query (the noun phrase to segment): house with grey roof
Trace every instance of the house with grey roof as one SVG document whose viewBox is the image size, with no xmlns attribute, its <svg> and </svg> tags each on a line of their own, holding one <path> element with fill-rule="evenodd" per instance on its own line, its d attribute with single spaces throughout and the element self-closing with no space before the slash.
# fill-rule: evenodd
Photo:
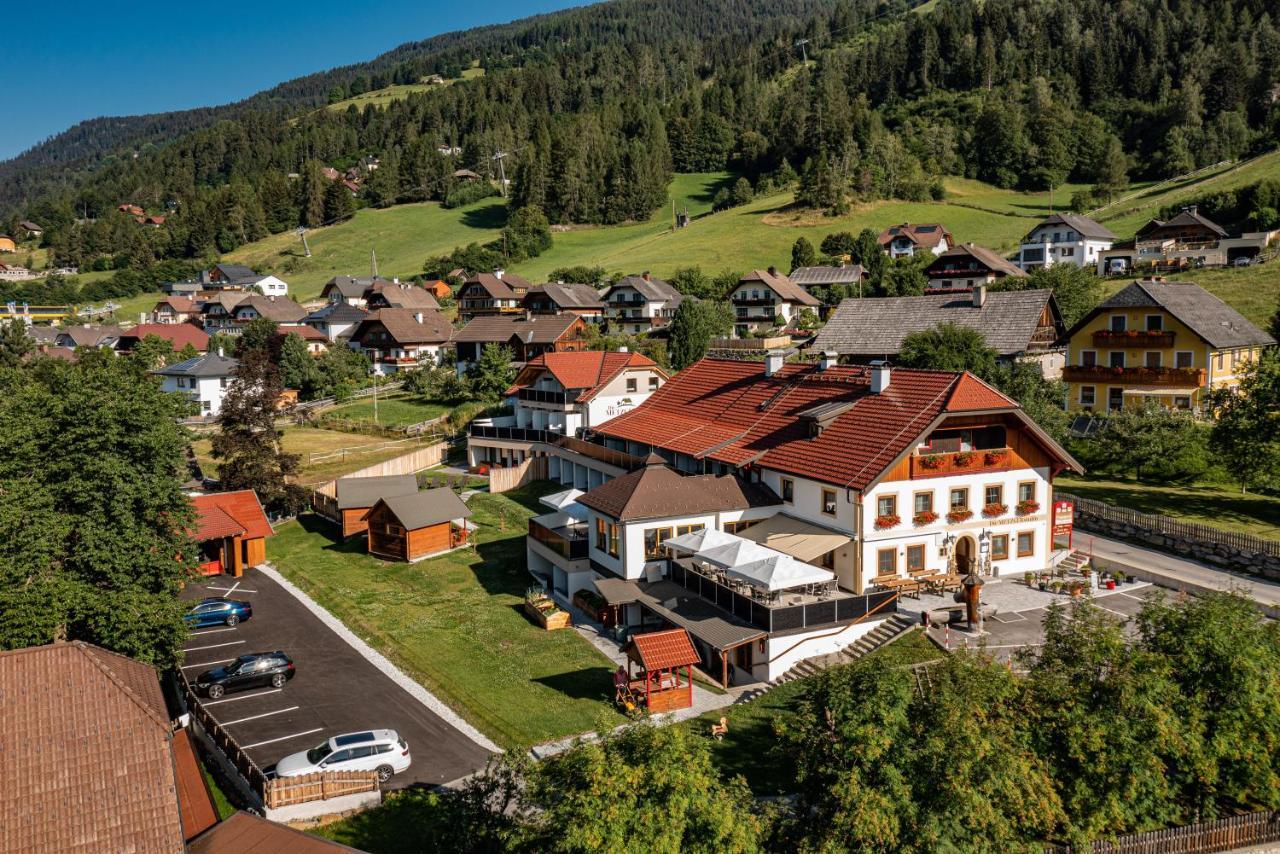
<svg viewBox="0 0 1280 854">
<path fill-rule="evenodd" d="M 211 353 L 158 369 L 150 372 L 160 377 L 162 390 L 183 395 L 195 405 L 197 415 L 210 418 L 218 416 L 225 396 L 233 381 L 238 364 L 236 359 L 224 356 L 220 353 Z"/>
<path fill-rule="evenodd" d="M 1060 264 L 1091 268 L 1097 264 L 1100 253 L 1109 250 L 1117 239 L 1116 235 L 1099 223 L 1085 216 L 1069 213 L 1051 215 L 1040 222 L 1023 238 L 1017 261 L 1018 266 L 1025 271 Z"/>
<path fill-rule="evenodd" d="M 380 558 L 413 562 L 465 545 L 474 526 L 466 522 L 471 512 L 462 499 L 449 487 L 442 487 L 409 494 L 379 498 L 367 514 L 368 552 Z"/>
<path fill-rule="evenodd" d="M 526 293 L 522 300 L 522 307 L 535 314 L 555 314 L 570 313 L 592 320 L 602 320 L 604 313 L 604 303 L 595 287 L 589 284 L 556 282 L 535 286 Z"/>
<path fill-rule="evenodd" d="M 922 296 L 843 300 L 817 335 L 811 346 L 811 351 L 837 354 L 842 361 L 865 364 L 878 360 L 893 360 L 900 352 L 904 339 L 911 334 L 930 330 L 945 322 L 978 331 L 1002 360 L 1027 359 L 1038 362 L 1047 377 L 1054 378 L 1060 373 L 1063 360 L 1061 338 L 1066 328 L 1051 290 L 992 291 L 981 284 L 969 292 L 928 294 Z"/>
<path fill-rule="evenodd" d="M 647 271 L 638 276 L 632 275 L 621 278 L 602 293 L 604 316 L 611 331 L 633 334 L 641 334 L 668 325 L 684 297 L 675 287 L 663 280 L 654 277 Z"/>
<path fill-rule="evenodd" d="M 735 315 L 734 337 L 745 338 L 758 331 L 788 324 L 806 309 L 817 312 L 821 305 L 821 301 L 771 266 L 766 270 L 754 270 L 741 277 L 727 296 L 733 307 Z"/>
<path fill-rule="evenodd" d="M 938 256 L 925 270 L 929 290 L 949 291 L 970 289 L 978 285 L 990 285 L 1006 277 L 1025 278 L 1027 273 L 994 251 L 973 243 L 964 243 L 950 249 Z"/>
<path fill-rule="evenodd" d="M 321 332 L 331 342 L 350 338 L 355 327 L 368 316 L 368 312 L 345 301 L 339 300 L 327 304 L 305 316 L 302 322 Z"/>
<path fill-rule="evenodd" d="M 832 265 L 801 267 L 792 270 L 788 277 L 794 283 L 812 294 L 817 287 L 819 294 L 829 293 L 833 286 L 859 288 L 868 277 L 868 273 L 862 265 L 858 264 L 843 265 L 836 266 Z"/>
</svg>

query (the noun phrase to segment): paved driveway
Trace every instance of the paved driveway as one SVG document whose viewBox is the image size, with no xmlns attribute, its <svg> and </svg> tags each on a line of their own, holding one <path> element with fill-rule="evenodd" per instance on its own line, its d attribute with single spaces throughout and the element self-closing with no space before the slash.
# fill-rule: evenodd
<svg viewBox="0 0 1280 854">
<path fill-rule="evenodd" d="M 217 701 L 205 701 L 206 707 L 264 770 L 288 754 L 312 747 L 333 735 L 373 728 L 394 728 L 410 745 L 413 761 L 411 768 L 391 779 L 390 788 L 450 782 L 484 767 L 488 752 L 422 704 L 360 654 L 270 577 L 251 569 L 240 580 L 221 576 L 190 586 L 182 593 L 184 600 L 223 595 L 252 602 L 254 617 L 233 629 L 222 627 L 193 630 L 186 646 L 185 674 L 192 679 L 204 670 L 246 653 L 283 650 L 296 662 L 296 676 L 281 689 L 259 688 L 228 694 Z"/>
</svg>

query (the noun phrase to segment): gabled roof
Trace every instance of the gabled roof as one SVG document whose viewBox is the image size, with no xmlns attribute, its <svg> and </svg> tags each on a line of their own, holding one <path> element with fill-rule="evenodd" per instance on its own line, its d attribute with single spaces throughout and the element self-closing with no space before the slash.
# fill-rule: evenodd
<svg viewBox="0 0 1280 854">
<path fill-rule="evenodd" d="M 197 542 L 205 542 L 211 540 L 243 535 L 247 530 L 227 512 L 214 503 L 198 509 L 196 530 L 194 536 Z"/>
<path fill-rule="evenodd" d="M 982 307 L 975 307 L 972 295 L 968 290 L 957 294 L 933 294 L 920 296 L 843 300 L 816 337 L 810 348 L 817 351 L 832 351 L 849 356 L 891 356 L 900 352 L 902 343 L 907 335 L 928 330 L 947 322 L 975 330 L 982 334 L 987 344 L 1003 356 L 1027 353 L 1044 311 L 1048 309 L 1055 323 L 1054 338 L 1062 333 L 1064 327 L 1050 289 L 1035 290 L 986 292 Z"/>
<path fill-rule="evenodd" d="M 578 503 L 619 521 L 626 522 L 777 505 L 782 502 L 767 486 L 748 482 L 732 475 L 683 475 L 666 465 L 662 457 L 652 453 L 642 468 L 611 480 L 587 492 L 578 498 Z"/>
<path fill-rule="evenodd" d="M 366 508 L 372 507 L 379 498 L 412 494 L 418 492 L 417 476 L 411 474 L 362 477 L 343 477 L 336 481 L 336 495 L 338 510 Z"/>
<path fill-rule="evenodd" d="M 351 324 L 358 323 L 368 316 L 368 312 L 358 307 L 351 305 L 343 301 L 329 304 L 308 314 L 303 320 L 307 322 L 322 322 L 328 324 Z"/>
<path fill-rule="evenodd" d="M 19 224 L 22 229 L 29 231 L 40 231 L 42 230 L 41 226 L 30 220 L 22 220 Z"/>
<path fill-rule="evenodd" d="M 68 336 L 75 347 L 93 347 L 100 346 L 109 341 L 117 339 L 121 333 L 121 327 L 114 325 L 73 325 L 61 329 L 59 333 Z"/>
<path fill-rule="evenodd" d="M 526 302 L 536 300 L 539 296 L 543 296 L 561 309 L 603 309 L 603 303 L 596 289 L 592 285 L 573 283 L 550 283 L 529 289 L 524 298 Z"/>
<path fill-rule="evenodd" d="M 456 519 L 469 517 L 472 513 L 461 498 L 451 489 L 446 486 L 405 495 L 393 496 L 379 498 L 373 508 L 383 504 L 406 530 L 414 530 L 447 522 Z"/>
<path fill-rule="evenodd" d="M 226 313 L 231 314 L 240 303 L 250 296 L 242 292 L 232 292 L 222 291 L 216 293 L 204 300 L 201 309 L 203 314 L 209 314 L 211 309 L 216 306 L 221 307 Z"/>
<path fill-rule="evenodd" d="M 307 341 L 326 342 L 329 340 L 325 334 L 311 326 L 303 324 L 282 324 L 276 327 L 276 334 L 282 337 L 286 337 L 290 334 L 295 334 Z"/>
<path fill-rule="evenodd" d="M 359 341 L 372 326 L 381 325 L 398 345 L 444 343 L 449 341 L 453 333 L 452 326 L 440 311 L 405 308 L 385 308 L 370 313 L 353 332 L 352 339 Z M 423 321 L 417 321 L 420 314 Z"/>
<path fill-rule="evenodd" d="M 158 300 L 155 307 L 156 309 L 167 305 L 177 312 L 184 313 L 189 313 L 193 312 L 198 308 L 195 302 L 192 298 L 183 296 L 169 296 Z"/>
<path fill-rule="evenodd" d="M 581 390 L 575 400 L 580 403 L 589 400 L 617 376 L 630 368 L 651 368 L 666 378 L 666 373 L 660 370 L 652 359 L 639 353 L 591 351 L 576 352 L 556 352 L 542 354 L 530 360 L 522 370 L 507 394 L 513 394 L 520 389 L 531 387 L 543 372 L 549 372 L 565 390 Z"/>
<path fill-rule="evenodd" d="M 1273 345 L 1278 342 L 1220 299 L 1194 283 L 1144 280 L 1134 282 L 1104 301 L 1083 318 L 1066 336 L 1071 337 L 1099 314 L 1109 309 L 1155 307 L 1163 308 L 1215 349 L 1224 349 Z"/>
<path fill-rule="evenodd" d="M 376 283 L 381 283 L 387 281 L 370 277 L 353 277 L 339 274 L 328 281 L 322 291 L 322 296 L 336 289 L 345 298 L 363 298 L 367 290 Z"/>
<path fill-rule="evenodd" d="M 193 496 L 192 501 L 196 511 L 198 531 L 202 516 L 208 511 L 217 510 L 234 520 L 242 528 L 245 536 L 254 539 L 272 536 L 274 532 L 255 491 L 251 490 L 239 490 L 229 492 L 215 493 Z M 211 518 L 219 518 L 215 512 Z"/>
<path fill-rule="evenodd" d="M 199 351 L 203 352 L 208 349 L 209 335 L 196 325 L 188 323 L 164 324 L 150 324 L 140 324 L 120 334 L 119 342 L 123 344 L 127 342 L 139 342 L 148 336 L 156 336 L 171 343 L 175 351 L 181 350 L 189 344 Z"/>
<path fill-rule="evenodd" d="M 1189 206 L 1167 221 L 1153 219 L 1137 230 L 1137 236 L 1141 237 L 1151 231 L 1167 227 L 1200 227 L 1212 232 L 1222 238 L 1227 237 L 1227 231 L 1199 213 L 1195 206 Z"/>
<path fill-rule="evenodd" d="M 184 842 L 169 718 L 156 673 L 152 667 L 81 641 L 0 652 L 0 697 L 4 697 L 4 759 L 0 767 L 0 851 L 137 851 L 182 853 Z"/>
<path fill-rule="evenodd" d="M 954 247 L 942 253 L 925 270 L 926 275 L 932 277 L 939 275 L 932 272 L 935 268 L 945 268 L 946 264 L 957 258 L 970 257 L 999 276 L 1028 277 L 1027 273 L 992 250 L 972 243 L 966 243 Z"/>
<path fill-rule="evenodd" d="M 885 229 L 878 237 L 878 243 L 883 247 L 896 238 L 903 237 L 909 240 L 916 246 L 931 249 L 936 246 L 945 238 L 949 245 L 953 243 L 950 233 L 941 224 L 917 224 L 903 223 Z"/>
<path fill-rule="evenodd" d="M 230 263 L 220 263 L 214 265 L 209 272 L 218 271 L 229 281 L 234 282 L 257 277 L 256 272 L 246 265 Z"/>
<path fill-rule="evenodd" d="M 754 270 L 741 277 L 731 290 L 730 294 L 739 287 L 758 282 L 770 288 L 784 301 L 799 303 L 803 305 L 816 307 L 821 304 L 819 300 L 787 277 L 777 273 L 765 270 Z"/>
<path fill-rule="evenodd" d="M 238 811 L 201 834 L 190 842 L 187 851 L 191 854 L 278 854 L 283 851 L 292 854 L 332 854 L 343 851 L 353 852 L 358 850 L 266 819 L 244 811 Z"/>
<path fill-rule="evenodd" d="M 261 316 L 278 323 L 293 323 L 299 321 L 309 313 L 299 304 L 288 297 L 266 296 L 259 294 L 249 294 L 236 304 L 235 309 L 236 313 L 247 308 L 252 308 Z"/>
<path fill-rule="evenodd" d="M 370 303 L 379 303 L 394 308 L 411 308 L 421 310 L 440 310 L 440 304 L 432 293 L 421 287 L 406 283 L 379 282 L 371 287 L 367 295 Z"/>
<path fill-rule="evenodd" d="M 738 466 L 752 464 L 863 491 L 912 448 L 932 425 L 950 413 L 980 409 L 1006 412 L 1022 422 L 1051 456 L 1067 467 L 1079 468 L 1073 459 L 1028 419 L 1015 402 L 968 374 L 892 368 L 889 387 L 877 394 L 870 391 L 871 367 L 787 364 L 772 376 L 765 376 L 760 363 L 706 358 L 676 375 L 635 409 L 594 428 L 596 434 L 643 443 L 692 456 Z M 815 437 L 806 416 L 819 406 L 839 403 Z"/>
<path fill-rule="evenodd" d="M 681 628 L 633 635 L 626 651 L 628 657 L 639 663 L 644 670 L 649 672 L 699 664 L 702 659 L 694 648 L 687 632 Z"/>
<path fill-rule="evenodd" d="M 522 291 L 526 291 L 532 286 L 526 280 L 511 273 L 504 272 L 501 277 L 494 273 L 478 273 L 466 279 L 460 290 L 464 290 L 474 286 L 482 287 L 493 299 L 519 299 Z"/>
<path fill-rule="evenodd" d="M 575 324 L 583 322 L 578 315 L 570 314 L 547 315 L 533 315 L 527 319 L 519 315 L 487 315 L 476 317 L 459 330 L 453 333 L 452 341 L 463 343 L 507 343 L 514 337 L 525 343 L 551 343 L 566 335 Z"/>
<path fill-rule="evenodd" d="M 814 266 L 795 268 L 788 277 L 795 284 L 804 287 L 819 285 L 842 284 L 855 284 L 868 276 L 866 271 L 860 263 L 846 266 Z"/>
<path fill-rule="evenodd" d="M 1101 240 L 1116 240 L 1117 236 L 1104 226 L 1090 218 L 1081 215 L 1069 213 L 1051 214 L 1034 227 L 1028 235 L 1042 228 L 1061 225 L 1073 230 L 1087 238 Z"/>
<path fill-rule="evenodd" d="M 238 360 L 215 353 L 211 353 L 154 370 L 152 373 L 165 376 L 216 377 L 226 377 L 233 376 L 238 366 Z"/>
<path fill-rule="evenodd" d="M 632 288 L 641 294 L 645 301 L 666 303 L 666 307 L 673 307 L 679 304 L 683 299 L 683 294 L 668 282 L 657 278 L 631 275 L 622 278 L 605 290 L 602 299 L 606 302 L 614 290 L 621 288 Z"/>
</svg>

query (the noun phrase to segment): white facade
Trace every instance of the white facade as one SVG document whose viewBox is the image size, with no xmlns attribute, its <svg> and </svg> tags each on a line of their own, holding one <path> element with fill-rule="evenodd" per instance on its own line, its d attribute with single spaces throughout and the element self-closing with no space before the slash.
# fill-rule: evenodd
<svg viewBox="0 0 1280 854">
<path fill-rule="evenodd" d="M 884 250 L 890 257 L 895 259 L 907 257 L 913 257 L 916 251 L 926 251 L 938 257 L 952 247 L 945 236 L 941 237 L 936 245 L 932 247 L 919 247 L 911 238 L 904 235 L 898 235 L 887 243 Z"/>
<path fill-rule="evenodd" d="M 286 282 L 272 275 L 266 275 L 253 282 L 256 287 L 260 289 L 262 294 L 266 296 L 287 296 L 288 292 L 288 286 Z"/>
<path fill-rule="evenodd" d="M 1113 243 L 1111 239 L 1090 238 L 1063 224 L 1038 226 L 1022 243 L 1017 264 L 1021 269 L 1028 270 L 1060 264 L 1068 264 L 1078 267 L 1095 267 L 1098 263 L 1100 254 L 1110 249 Z"/>
<path fill-rule="evenodd" d="M 199 416 L 215 417 L 219 414 L 223 400 L 232 382 L 232 376 L 211 377 L 173 376 L 163 375 L 161 386 L 163 391 L 179 393 L 191 400 L 197 407 Z"/>
</svg>

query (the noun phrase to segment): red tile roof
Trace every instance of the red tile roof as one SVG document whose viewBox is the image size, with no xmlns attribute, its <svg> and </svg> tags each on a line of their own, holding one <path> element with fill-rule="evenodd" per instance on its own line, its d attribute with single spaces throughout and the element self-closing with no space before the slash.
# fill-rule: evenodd
<svg viewBox="0 0 1280 854">
<path fill-rule="evenodd" d="M 283 324 L 276 327 L 276 333 L 282 337 L 286 337 L 290 334 L 297 334 L 306 341 L 315 341 L 328 343 L 328 339 L 326 335 L 313 327 L 306 325 Z"/>
<path fill-rule="evenodd" d="M 653 360 L 639 353 L 591 351 L 576 352 L 556 352 L 539 355 L 528 362 L 507 394 L 513 394 L 520 389 L 530 387 L 543 371 L 547 371 L 566 389 L 583 389 L 577 398 L 579 402 L 589 400 L 616 377 L 628 368 L 645 367 L 658 368 Z M 659 371 L 665 378 L 666 372 Z"/>
<path fill-rule="evenodd" d="M 699 664 L 700 657 L 694 648 L 686 630 L 678 628 L 663 631 L 634 635 L 628 649 L 628 655 L 639 662 L 646 672 Z"/>
<path fill-rule="evenodd" d="M 150 335 L 155 336 L 172 343 L 174 350 L 180 350 L 190 343 L 198 352 L 207 352 L 209 337 L 199 326 L 188 323 L 162 324 L 148 323 L 138 325 L 120 334 L 120 342 L 127 342 L 126 348 Z"/>
<path fill-rule="evenodd" d="M 202 541 L 220 536 L 243 535 L 251 539 L 268 537 L 274 533 L 256 494 L 253 490 L 242 490 L 232 492 L 216 493 L 194 496 L 192 500 L 197 513 L 197 540 Z M 227 517 L 241 529 L 237 532 L 201 537 L 199 533 L 204 531 L 205 518 L 209 517 L 211 529 L 216 530 L 216 525 L 226 525 L 225 521 L 220 521 L 219 513 Z"/>
<path fill-rule="evenodd" d="M 218 817 L 211 793 L 200 769 L 194 744 L 189 730 L 179 730 L 174 733 L 173 746 L 175 772 L 181 819 L 185 839 L 189 841 L 217 823 Z"/>
<path fill-rule="evenodd" d="M 705 359 L 676 375 L 640 406 L 595 428 L 597 433 L 739 466 L 753 464 L 859 490 L 871 484 L 917 441 L 939 415 L 977 409 L 1000 409 L 1021 413 L 1016 403 L 968 374 L 893 368 L 889 387 L 879 394 L 871 393 L 869 366 L 834 366 L 824 370 L 812 365 L 788 364 L 772 377 L 766 377 L 759 362 Z M 826 404 L 848 404 L 847 409 L 825 414 L 819 435 L 810 436 L 810 423 L 819 415 L 809 411 Z M 1043 434 L 1038 437 L 1050 453 L 1066 462 L 1071 458 Z"/>
<path fill-rule="evenodd" d="M 198 542 L 205 542 L 210 540 L 243 535 L 247 529 L 216 504 L 198 508 L 197 527 L 195 537 Z"/>
<path fill-rule="evenodd" d="M 277 854 L 284 851 L 290 854 L 331 854 L 344 851 L 353 852 L 358 850 L 259 817 L 240 810 L 191 842 L 188 849 L 189 854 Z"/>
</svg>

